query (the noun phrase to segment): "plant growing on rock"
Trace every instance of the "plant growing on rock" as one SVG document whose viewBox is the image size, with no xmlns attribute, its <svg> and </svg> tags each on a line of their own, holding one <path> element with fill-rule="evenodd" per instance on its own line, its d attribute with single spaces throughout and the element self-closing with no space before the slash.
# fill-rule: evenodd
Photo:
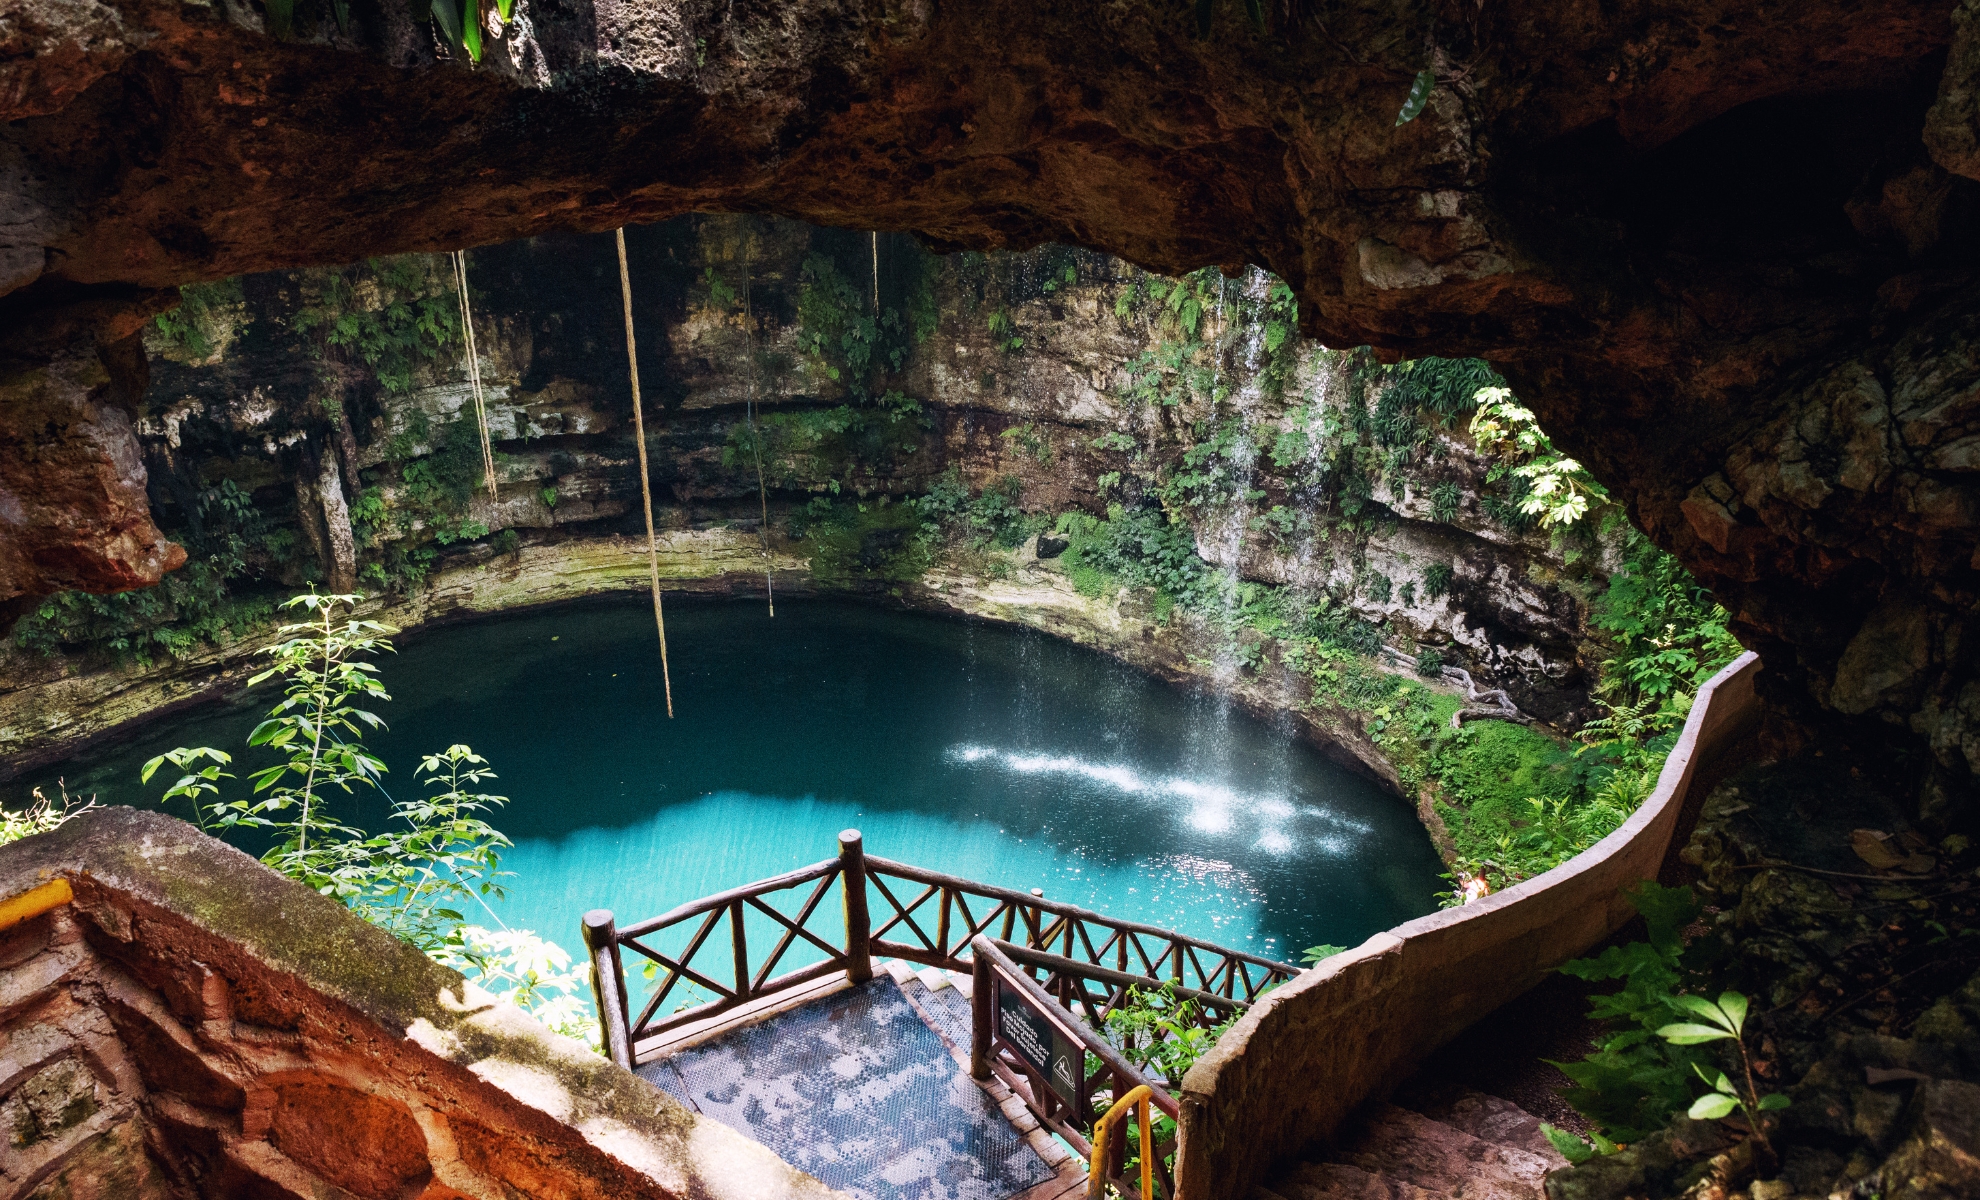
<svg viewBox="0 0 1980 1200">
<path fill-rule="evenodd" d="M 508 800 L 478 790 L 494 776 L 486 760 L 461 743 L 423 757 L 416 772 L 428 794 L 400 800 L 384 790 L 385 764 L 363 747 L 364 735 L 384 724 L 365 704 L 390 699 L 368 656 L 391 651 L 389 625 L 350 617 L 361 595 L 309 593 L 284 603 L 307 618 L 281 628 L 282 641 L 266 650 L 273 664 L 250 681 L 283 680 L 283 697 L 249 736 L 249 746 L 275 750 L 280 761 L 249 773 L 251 795 L 230 800 L 221 794 L 233 756 L 212 747 L 178 748 L 148 761 L 141 770 L 143 783 L 168 763 L 183 773 L 163 793 L 162 802 L 187 801 L 202 827 L 221 835 L 250 830 L 274 842 L 261 858 L 266 865 L 348 906 L 353 912 L 441 961 L 469 971 L 484 987 L 581 1035 L 571 1011 L 583 998 L 564 952 L 521 930 L 494 934 L 466 923 L 462 907 L 502 895 L 500 853 L 512 843 L 483 817 Z M 383 792 L 391 806 L 387 829 L 375 834 L 357 828 L 333 811 L 333 800 L 367 790 Z"/>
<path fill-rule="evenodd" d="M 1722 1071 L 1709 1072 L 1694 1062 L 1693 1071 L 1712 1089 L 1694 1101 L 1686 1114 L 1695 1120 L 1727 1119 L 1736 1111 L 1743 1114 L 1762 1161 L 1772 1160 L 1774 1154 L 1765 1132 L 1765 1113 L 1787 1108 L 1791 1100 L 1784 1094 L 1761 1094 L 1756 1083 L 1753 1060 L 1745 1040 L 1744 1028 L 1749 1009 L 1746 996 L 1727 990 L 1715 1002 L 1696 995 L 1673 996 L 1672 1005 L 1704 1021 L 1671 1023 L 1658 1029 L 1656 1035 L 1674 1046 L 1699 1045 L 1730 1039 L 1737 1051 L 1742 1077 L 1736 1084 Z"/>
<path fill-rule="evenodd" d="M 1609 948 L 1596 958 L 1574 960 L 1562 966 L 1561 972 L 1587 981 L 1622 981 L 1621 990 L 1592 998 L 1589 1016 L 1614 1030 L 1582 1061 L 1553 1063 L 1574 1083 L 1562 1096 L 1614 1142 L 1634 1142 L 1691 1105 L 1694 1071 L 1706 1062 L 1692 1044 L 1671 1041 L 1658 1036 L 1683 1010 L 1676 1002 L 1685 987 L 1696 985 L 1702 953 L 1689 952 L 1683 933 L 1703 909 L 1690 888 L 1667 888 L 1646 880 L 1623 894 L 1644 918 L 1649 940 Z"/>
</svg>

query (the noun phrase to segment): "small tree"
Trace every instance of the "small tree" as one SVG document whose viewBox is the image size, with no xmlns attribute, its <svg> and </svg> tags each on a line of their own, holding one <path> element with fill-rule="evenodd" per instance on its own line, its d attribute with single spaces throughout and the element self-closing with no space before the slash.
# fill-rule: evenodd
<svg viewBox="0 0 1980 1200">
<path fill-rule="evenodd" d="M 219 798 L 231 756 L 211 747 L 172 750 L 145 763 L 141 777 L 146 782 L 167 762 L 184 772 L 162 798 L 188 800 L 202 828 L 221 833 L 240 828 L 266 829 L 276 842 L 261 859 L 268 866 L 348 905 L 361 916 L 427 952 L 461 948 L 462 905 L 480 896 L 502 896 L 499 855 L 511 842 L 482 817 L 507 798 L 472 790 L 495 776 L 483 758 L 461 743 L 424 758 L 417 773 L 430 794 L 403 800 L 392 797 L 388 830 L 371 835 L 334 815 L 331 798 L 381 787 L 386 765 L 363 747 L 364 734 L 385 724 L 362 703 L 390 698 L 367 655 L 391 651 L 389 625 L 347 617 L 361 596 L 309 593 L 284 603 L 309 619 L 281 627 L 282 641 L 266 650 L 274 664 L 253 678 L 250 685 L 279 677 L 286 682 L 283 698 L 249 735 L 249 746 L 278 750 L 282 761 L 251 773 L 252 796 L 239 799 Z"/>
</svg>

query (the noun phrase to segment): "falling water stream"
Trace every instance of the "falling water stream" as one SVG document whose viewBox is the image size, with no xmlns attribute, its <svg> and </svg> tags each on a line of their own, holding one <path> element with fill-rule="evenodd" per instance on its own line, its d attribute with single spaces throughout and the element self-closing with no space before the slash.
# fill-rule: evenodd
<svg viewBox="0 0 1980 1200">
<path fill-rule="evenodd" d="M 1208 696 L 1174 688 L 1099 654 L 1035 633 L 834 601 L 790 598 L 769 621 L 760 602 L 669 602 L 677 719 L 666 719 L 648 613 L 635 601 L 517 615 L 421 633 L 381 664 L 393 701 L 378 708 L 391 725 L 370 744 L 392 767 L 388 787 L 411 792 L 417 756 L 465 741 L 490 759 L 511 802 L 495 819 L 514 839 L 509 896 L 475 917 L 533 930 L 576 950 L 579 914 L 599 906 L 635 921 L 685 901 L 830 856 L 841 828 L 861 828 L 869 853 L 1011 887 L 1285 959 L 1318 942 L 1348 944 L 1431 909 L 1441 866 L 1409 807 L 1292 736 Z M 58 776 L 109 803 L 141 803 L 162 789 L 138 785 L 138 764 L 171 746 L 209 744 L 233 751 L 249 768 L 263 763 L 243 740 L 272 697 L 267 684 L 244 700 L 173 716 L 129 742 L 41 771 L 7 790 L 8 804 Z M 375 828 L 385 809 L 376 798 L 346 811 Z"/>
</svg>

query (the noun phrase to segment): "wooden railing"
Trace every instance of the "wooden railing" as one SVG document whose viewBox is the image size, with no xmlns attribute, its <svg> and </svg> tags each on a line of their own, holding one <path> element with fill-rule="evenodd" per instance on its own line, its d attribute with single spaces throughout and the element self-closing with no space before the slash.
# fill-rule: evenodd
<svg viewBox="0 0 1980 1200">
<path fill-rule="evenodd" d="M 1151 987 L 1170 981 L 1178 993 L 1213 998 L 1221 1011 L 1230 1012 L 1233 1000 L 1248 1003 L 1272 986 L 1297 974 L 1301 968 L 1237 951 L 1146 924 L 1118 920 L 1080 907 L 1045 900 L 1037 891 L 1028 894 L 878 858 L 866 859 L 869 886 L 884 902 L 884 920 L 872 934 L 872 953 L 954 970 L 969 969 L 965 951 L 979 934 L 1086 967 L 1110 968 L 1111 977 Z M 896 928 L 913 937 L 911 941 L 887 939 Z"/>
<path fill-rule="evenodd" d="M 1094 1028 L 1104 1028 L 1106 1015 L 1128 1001 L 1130 988 L 1167 989 L 1178 999 L 1194 1000 L 1200 1023 L 1213 1026 L 1242 1009 L 1269 988 L 1297 974 L 1299 968 L 1147 925 L 1114 919 L 1073 905 L 865 855 L 858 830 L 841 833 L 839 857 L 682 905 L 668 913 L 620 929 L 608 909 L 585 914 L 584 928 L 606 1049 L 620 1065 L 632 1066 L 640 1043 L 843 970 L 854 983 L 870 979 L 874 955 L 962 971 L 972 970 L 973 939 L 992 937 L 1037 973 L 1060 1007 L 1082 1011 Z M 836 881 L 840 886 L 844 930 L 825 937 L 810 924 Z M 635 1009 L 629 996 L 626 954 L 646 960 L 654 982 Z M 753 912 L 773 922 L 774 943 L 753 953 L 745 922 Z M 799 942 L 823 953 L 824 959 L 779 975 L 772 974 Z M 658 935 L 695 923 L 679 951 L 667 952 Z M 680 998 L 697 990 L 712 997 L 697 1004 Z M 727 963 L 711 966 L 727 945 Z M 875 929 L 870 903 L 881 918 Z"/>
<path fill-rule="evenodd" d="M 1073 1079 L 1054 1082 L 1005 1037 L 999 1023 L 1004 1010 L 999 991 L 1011 991 L 1024 1010 L 1043 1015 L 1065 1011 L 1067 1006 L 1032 977 L 1036 969 L 1061 978 L 1105 970 L 1039 953 L 979 934 L 972 937 L 972 1017 L 971 1074 L 979 1080 L 999 1077 L 1043 1125 L 1088 1159 L 1092 1177 L 1112 1184 L 1127 1200 L 1157 1200 L 1131 1182 L 1126 1171 L 1127 1130 L 1104 1147 L 1102 1161 L 1093 1164 L 1094 1150 L 1086 1135 L 1117 1100 L 1145 1087 L 1151 1102 L 1167 1119 L 1158 1132 L 1136 1146 L 1137 1156 L 1147 1169 L 1157 1197 L 1174 1197 L 1172 1163 L 1179 1108 L 1163 1080 L 1144 1072 L 1088 1022 L 1077 1019 L 1051 1021 L 1081 1054 Z M 1215 997 L 1221 1004 L 1242 1006 L 1246 1003 Z M 1142 979 L 1138 986 L 1159 986 L 1159 981 Z M 1084 1068 L 1088 1059 L 1098 1065 L 1090 1072 Z"/>
</svg>

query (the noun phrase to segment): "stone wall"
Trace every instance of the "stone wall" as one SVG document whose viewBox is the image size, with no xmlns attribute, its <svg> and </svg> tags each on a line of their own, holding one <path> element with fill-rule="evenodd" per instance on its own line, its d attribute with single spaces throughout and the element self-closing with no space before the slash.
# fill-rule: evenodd
<svg viewBox="0 0 1980 1200">
<path fill-rule="evenodd" d="M 0 848 L 0 1117 L 9 1144 L 0 1159 L 0 1191 L 11 1197 L 159 1200 L 253 1196 L 303 1200 L 529 1196 L 750 1200 L 839 1196 L 742 1135 L 690 1112 L 651 1085 L 541 1026 L 344 909 L 172 818 L 117 808 L 87 813 L 56 831 Z"/>
<path fill-rule="evenodd" d="M 727 592 L 768 568 L 783 588 L 805 587 L 816 545 L 786 536 L 799 509 L 813 499 L 903 500 L 950 478 L 973 490 L 1014 488 L 1018 505 L 1041 519 L 1141 502 L 1207 452 L 1213 497 L 1184 510 L 1201 556 L 1248 579 L 1330 596 L 1405 648 L 1432 647 L 1542 720 L 1569 729 L 1590 714 L 1588 691 L 1605 648 L 1587 625 L 1588 602 L 1613 564 L 1614 539 L 1510 526 L 1486 509 L 1501 489 L 1461 424 L 1406 412 L 1420 443 L 1405 456 L 1354 442 L 1354 409 L 1379 407 L 1384 386 L 1372 363 L 1294 336 L 1267 351 L 1266 275 L 1251 271 L 1207 287 L 1193 364 L 1204 381 L 1175 404 L 1127 399 L 1136 364 L 1182 338 L 1146 292 L 1154 278 L 1105 255 L 1055 249 L 1026 254 L 932 257 L 906 237 L 867 237 L 766 218 L 694 217 L 628 233 L 656 499 L 670 586 Z M 500 480 L 495 498 L 476 488 L 459 506 L 418 502 L 472 405 L 459 342 L 424 342 L 397 365 L 361 338 L 334 340 L 327 324 L 345 318 L 373 331 L 410 310 L 449 318 L 456 310 L 445 259 L 413 256 L 386 267 L 251 275 L 186 307 L 181 334 L 146 333 L 154 370 L 137 426 L 157 520 L 197 549 L 202 500 L 224 484 L 250 500 L 260 521 L 235 590 L 272 599 L 342 578 L 388 599 L 381 615 L 399 625 L 643 585 L 634 539 L 643 541 L 612 239 L 555 235 L 469 254 L 481 372 Z M 68 646 L 57 656 L 0 644 L 0 757 L 19 767 L 237 674 L 257 643 L 224 637 L 171 657 L 154 646 L 148 668 L 97 644 Z M 876 432 L 816 435 L 820 421 L 879 419 L 885 408 L 855 398 L 826 355 L 806 350 L 807 261 L 828 263 L 860 316 L 876 281 L 888 310 L 924 309 L 930 324 L 897 340 L 904 355 L 887 379 L 921 410 Z M 1027 553 L 949 556 L 917 584 L 856 566 L 819 586 L 905 594 L 948 608 L 956 580 L 998 589 Z M 764 501 L 743 436 L 752 417 L 769 427 Z M 1095 633 L 1082 640 L 1133 658 L 1136 647 Z M 433 556 L 423 580 L 399 573 L 417 555 Z M 1446 509 L 1432 501 L 1440 486 L 1458 498 Z M 1248 684 L 1225 662 L 1222 683 Z"/>
<path fill-rule="evenodd" d="M 1562 963 L 1580 955 L 1634 918 L 1622 889 L 1658 875 L 1673 845 L 1685 842 L 1704 794 L 1731 764 L 1758 724 L 1759 706 L 1754 689 L 1760 661 L 1749 652 L 1717 675 L 1701 692 L 1653 794 L 1621 828 L 1569 862 L 1499 893 L 1405 923 L 1324 961 L 1259 1001 L 1186 1075 L 1181 1097 L 1178 1191 L 1188 1197 L 1243 1195 L 1271 1169 L 1330 1137 L 1354 1108 L 1402 1082 L 1426 1057 L 1481 1017 L 1524 993 Z"/>
</svg>

